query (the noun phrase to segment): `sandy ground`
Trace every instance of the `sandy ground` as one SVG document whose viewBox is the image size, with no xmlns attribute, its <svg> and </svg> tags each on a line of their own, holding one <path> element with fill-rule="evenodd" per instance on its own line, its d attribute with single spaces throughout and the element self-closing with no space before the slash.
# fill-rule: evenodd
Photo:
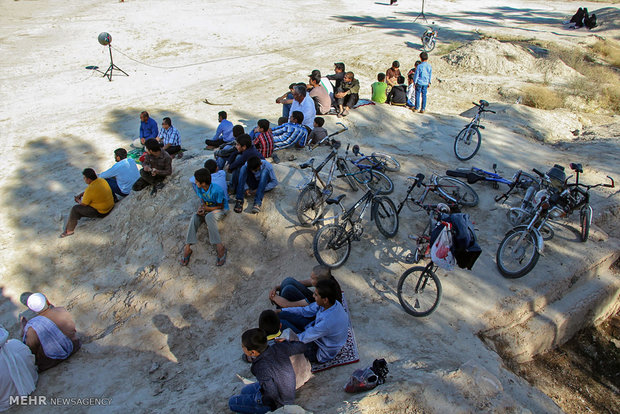
<svg viewBox="0 0 620 414">
<path fill-rule="evenodd" d="M 0 220 L 4 233 L 0 246 L 0 320 L 15 338 L 22 291 L 44 291 L 55 304 L 69 307 L 86 344 L 70 361 L 41 376 L 36 394 L 51 397 L 111 397 L 111 406 L 88 408 L 94 412 L 226 412 L 227 399 L 243 386 L 237 375 L 250 378 L 249 367 L 240 361 L 240 333 L 255 325 L 258 313 L 269 306 L 267 290 L 288 275 L 304 279 L 316 263 L 311 250 L 313 230 L 296 226 L 294 207 L 298 185 L 306 178 L 292 161 L 276 166 L 281 185 L 267 197 L 260 216 L 229 214 L 222 233 L 230 254 L 225 268 L 215 268 L 215 251 L 207 244 L 196 245 L 189 268 L 180 268 L 178 257 L 196 201 L 186 181 L 209 154 L 202 150 L 204 138 L 214 133 L 219 110 L 227 110 L 232 121 L 252 128 L 260 117 L 276 121 L 281 109 L 274 101 L 292 81 L 303 81 L 314 67 L 330 73 L 334 61 L 344 61 L 362 82 L 362 98 L 369 95 L 371 81 L 396 58 L 407 69 L 416 61 L 424 21 L 412 22 L 419 12 L 419 2 L 402 1 L 398 7 L 386 7 L 387 1 L 333 2 L 208 1 L 46 2 L 1 0 L 0 35 L 2 56 L 0 133 L 6 156 L 0 178 L 3 205 Z M 469 211 L 477 223 L 484 253 L 472 271 L 441 272 L 443 299 L 437 311 L 427 319 L 406 316 L 397 301 L 396 283 L 407 266 L 402 260 L 411 247 L 406 235 L 423 226 L 421 216 L 404 209 L 398 237 L 385 241 L 370 222 L 346 265 L 334 273 L 347 293 L 362 363 L 319 373 L 298 392 L 297 403 L 312 412 L 560 412 L 552 400 L 504 367 L 501 357 L 477 335 L 512 339 L 517 345 L 534 337 L 532 348 L 515 346 L 511 354 L 526 356 L 560 341 L 581 322 L 607 311 L 585 307 L 572 315 L 577 322 L 561 322 L 576 285 L 583 295 L 607 297 L 597 303 L 613 303 L 619 289 L 604 268 L 618 256 L 619 195 L 610 191 L 593 192 L 594 225 L 590 242 L 578 244 L 575 221 L 560 226 L 536 268 L 527 277 L 513 282 L 500 277 L 494 262 L 496 246 L 509 226 L 504 217 L 507 207 L 494 204 L 495 189 L 478 185 L 481 205 Z M 452 60 L 430 55 L 436 81 L 429 93 L 429 113 L 423 115 L 392 107 L 368 106 L 355 111 L 344 121 L 349 128 L 343 142 L 359 143 L 364 151 L 381 150 L 395 155 L 402 163 L 393 200 L 403 199 L 407 175 L 439 173 L 459 165 L 452 152 L 453 137 L 468 119 L 459 115 L 475 100 L 488 99 L 499 113 L 486 119 L 482 148 L 474 164 L 485 168 L 496 162 L 507 177 L 518 168 L 546 169 L 555 162 L 583 161 L 588 183 L 619 175 L 618 116 L 538 111 L 506 101 L 506 92 L 551 73 L 558 82 L 574 76 L 568 67 L 542 67 L 525 50 L 487 40 L 451 54 Z M 138 113 L 146 108 L 157 121 L 169 115 L 181 134 L 187 157 L 173 163 L 174 175 L 155 198 L 146 193 L 130 195 L 105 220 L 80 222 L 75 236 L 61 241 L 57 237 L 75 194 L 82 190 L 81 170 L 88 166 L 100 171 L 111 166 L 113 149 L 128 145 L 138 132 Z M 607 4 L 542 1 L 430 1 L 426 4 L 426 16 L 441 27 L 440 42 L 476 40 L 478 31 L 533 37 L 569 44 L 586 44 L 594 40 L 592 32 L 564 30 L 560 23 L 581 4 L 595 10 Z M 383 357 L 390 363 L 390 382 L 368 394 L 350 396 L 341 391 L 352 370 Z M 115 63 L 130 75 L 105 79 L 84 66 L 108 67 L 108 50 L 96 42 L 101 31 L 112 33 Z M 618 38 L 616 17 L 593 32 Z M 45 407 L 52 412 L 83 412 L 85 407 Z M 573 139 L 574 129 L 596 131 L 588 138 Z M 326 128 L 334 132 L 336 118 L 327 118 Z M 288 151 L 303 161 L 311 153 Z M 205 106 L 201 99 L 228 105 Z M 347 192 L 348 206 L 358 196 Z M 31 406 L 13 410 L 30 413 Z"/>
</svg>

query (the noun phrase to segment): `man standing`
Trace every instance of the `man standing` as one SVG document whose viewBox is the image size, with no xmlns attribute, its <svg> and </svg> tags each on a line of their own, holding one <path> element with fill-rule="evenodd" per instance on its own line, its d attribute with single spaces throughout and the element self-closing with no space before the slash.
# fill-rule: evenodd
<svg viewBox="0 0 620 414">
<path fill-rule="evenodd" d="M 52 306 L 44 295 L 40 293 L 33 293 L 27 299 L 27 307 L 38 315 L 27 321 L 22 319 L 23 333 L 23 341 L 35 356 L 36 363 L 39 373 L 57 365 L 68 358 L 79 350 L 81 346 L 81 342 L 77 336 L 75 323 L 71 316 L 65 308 Z"/>
<path fill-rule="evenodd" d="M 354 72 L 346 72 L 346 73 L 340 87 L 335 92 L 336 103 L 338 108 L 338 116 L 339 118 L 347 116 L 349 113 L 349 109 L 354 107 L 358 103 L 360 86 L 358 80 L 354 78 Z"/>
<path fill-rule="evenodd" d="M 14 339 L 8 340 L 9 333 L 0 324 L 0 412 L 10 409 L 11 397 L 27 396 L 35 390 L 38 377 L 34 356 L 26 345 L 19 341 Z"/>
<path fill-rule="evenodd" d="M 87 168 L 82 171 L 84 181 L 88 186 L 85 191 L 73 198 L 77 204 L 72 207 L 65 229 L 58 237 L 63 238 L 74 234 L 74 230 L 80 218 L 84 217 L 95 218 L 101 218 L 107 216 L 114 206 L 114 200 L 111 188 L 105 179 L 98 177 L 94 170 L 90 168 Z"/>
<path fill-rule="evenodd" d="M 123 148 L 119 148 L 114 151 L 114 156 L 116 163 L 110 168 L 99 175 L 99 177 L 105 179 L 108 183 L 113 193 L 114 201 L 118 201 L 116 196 L 126 197 L 131 190 L 133 185 L 140 177 L 140 175 L 136 164 L 134 160 L 127 157 L 127 151 Z"/>
<path fill-rule="evenodd" d="M 146 150 L 145 160 L 142 164 L 143 168 L 140 171 L 140 178 L 134 184 L 132 188 L 135 191 L 140 191 L 149 185 L 153 185 L 152 194 L 156 194 L 157 190 L 163 188 L 163 180 L 168 176 L 172 174 L 172 159 L 166 151 L 161 149 L 159 142 L 155 139 L 150 139 L 145 142 Z"/>
<path fill-rule="evenodd" d="M 140 115 L 140 120 L 141 120 L 139 132 L 139 138 L 135 140 L 132 144 L 133 147 L 138 148 L 142 148 L 145 144 L 146 140 L 158 137 L 158 130 L 157 123 L 154 119 L 150 118 L 148 112 L 144 111 Z"/>
<path fill-rule="evenodd" d="M 207 139 L 205 140 L 206 148 L 210 150 L 218 147 L 225 143 L 231 143 L 234 141 L 233 132 L 233 125 L 227 118 L 227 113 L 224 111 L 220 111 L 218 114 L 218 120 L 219 124 L 217 128 L 214 136 L 211 140 Z"/>
<path fill-rule="evenodd" d="M 421 63 L 418 65 L 414 75 L 415 93 L 415 110 L 419 109 L 421 105 L 420 113 L 425 113 L 427 90 L 431 83 L 432 69 L 431 65 L 428 62 L 428 53 L 423 51 L 420 54 Z M 420 100 L 420 95 L 421 97 L 421 103 Z"/>
<path fill-rule="evenodd" d="M 166 151 L 169 155 L 173 156 L 178 153 L 180 157 L 183 153 L 180 153 L 181 147 L 180 135 L 177 129 L 172 126 L 171 118 L 165 117 L 162 122 L 162 130 L 160 130 L 159 136 L 155 139 L 162 145 L 162 149 Z"/>
<path fill-rule="evenodd" d="M 308 133 L 313 129 L 314 119 L 316 116 L 316 108 L 313 99 L 307 95 L 307 87 L 303 84 L 297 84 L 293 89 L 293 101 L 291 107 L 291 112 L 300 111 L 303 115 L 303 119 L 302 124 L 308 128 Z M 289 120 L 292 122 L 292 115 Z"/>
</svg>

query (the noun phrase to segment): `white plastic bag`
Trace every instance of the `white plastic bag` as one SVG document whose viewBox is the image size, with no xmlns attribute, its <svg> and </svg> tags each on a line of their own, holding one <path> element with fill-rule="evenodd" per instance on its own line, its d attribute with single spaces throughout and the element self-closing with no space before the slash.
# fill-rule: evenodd
<svg viewBox="0 0 620 414">
<path fill-rule="evenodd" d="M 452 243 L 452 235 L 449 226 L 445 226 L 431 247 L 431 260 L 438 266 L 447 270 L 452 270 L 455 263 L 455 259 L 451 251 Z"/>
</svg>

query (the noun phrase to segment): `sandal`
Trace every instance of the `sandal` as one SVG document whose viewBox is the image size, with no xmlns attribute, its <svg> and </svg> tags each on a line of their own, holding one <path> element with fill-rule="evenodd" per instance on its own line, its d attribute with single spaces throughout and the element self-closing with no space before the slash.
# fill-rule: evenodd
<svg viewBox="0 0 620 414">
<path fill-rule="evenodd" d="M 193 252 L 193 251 L 190 250 L 190 252 L 187 256 L 183 256 L 180 260 L 180 264 L 183 266 L 187 266 L 189 262 L 191 256 Z"/>
<path fill-rule="evenodd" d="M 74 235 L 74 232 L 70 233 L 67 233 L 66 231 L 62 233 L 59 236 L 59 238 L 64 238 Z"/>
<path fill-rule="evenodd" d="M 234 210 L 235 213 L 241 213 L 243 209 L 243 200 L 236 200 Z"/>
<path fill-rule="evenodd" d="M 227 253 L 227 249 L 223 255 L 223 256 L 217 258 L 216 266 L 222 266 L 226 263 Z"/>
<path fill-rule="evenodd" d="M 255 204 L 252 209 L 251 212 L 252 214 L 256 214 L 260 213 L 261 209 L 261 206 Z"/>
</svg>

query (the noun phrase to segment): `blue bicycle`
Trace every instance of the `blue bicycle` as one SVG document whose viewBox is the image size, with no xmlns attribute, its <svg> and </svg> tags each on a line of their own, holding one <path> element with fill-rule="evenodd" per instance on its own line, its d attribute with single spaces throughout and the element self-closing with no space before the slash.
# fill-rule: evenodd
<svg viewBox="0 0 620 414">
<path fill-rule="evenodd" d="M 400 170 L 400 163 L 393 157 L 387 154 L 375 152 L 368 156 L 361 153 L 358 145 L 354 145 L 352 149 L 353 153 L 360 158 L 355 160 L 351 159 L 345 153 L 345 159 L 349 161 L 361 171 L 367 171 L 371 170 L 372 176 L 371 181 L 367 184 L 373 191 L 378 190 L 382 194 L 388 194 L 392 193 L 394 189 L 394 185 L 391 179 L 382 172 L 395 172 Z"/>
</svg>

